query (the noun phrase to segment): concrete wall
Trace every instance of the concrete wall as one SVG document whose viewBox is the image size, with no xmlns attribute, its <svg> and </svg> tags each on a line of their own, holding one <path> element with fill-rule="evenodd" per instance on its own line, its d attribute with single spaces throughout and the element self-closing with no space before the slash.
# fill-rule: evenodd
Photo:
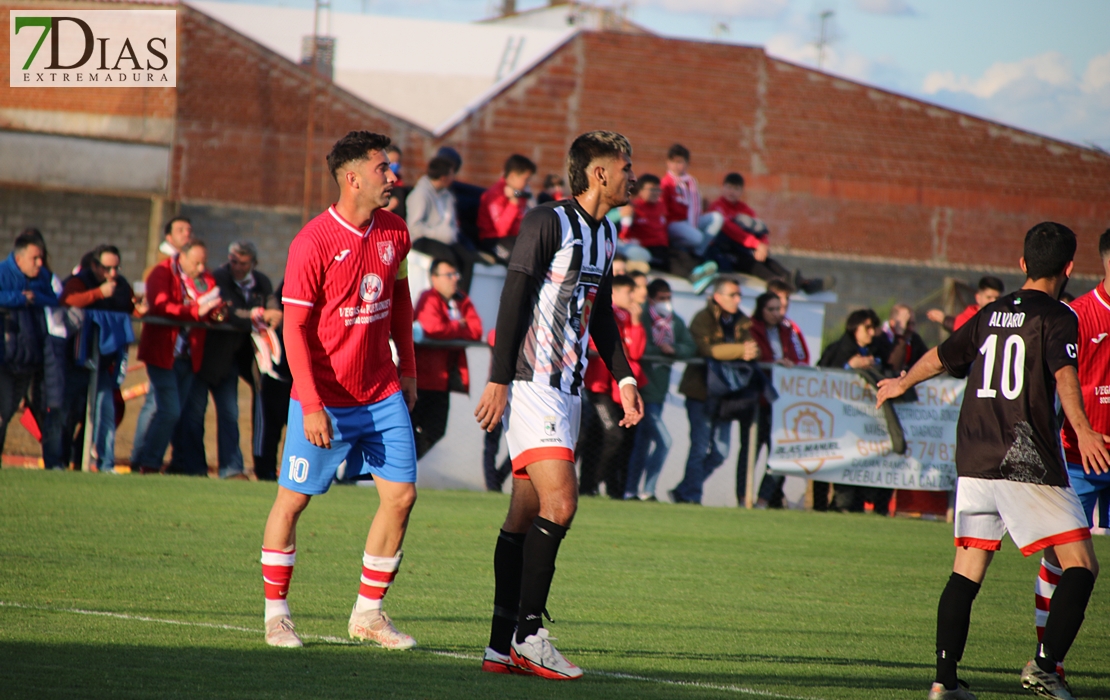
<svg viewBox="0 0 1110 700">
<path fill-rule="evenodd" d="M 271 278 L 276 286 L 283 277 L 289 244 L 301 227 L 300 213 L 271 209 L 239 207 L 219 205 L 185 204 L 179 207 L 179 213 L 191 219 L 194 234 L 205 241 L 209 250 L 209 261 L 212 269 L 226 263 L 228 245 L 235 240 L 250 240 L 259 248 L 259 270 Z"/>
<path fill-rule="evenodd" d="M 145 198 L 114 197 L 39 190 L 0 187 L 0 254 L 6 257 L 10 250 L 11 242 L 24 228 L 35 227 L 41 231 L 48 245 L 52 269 L 64 280 L 83 254 L 103 242 L 120 247 L 122 273 L 132 282 L 140 280 L 145 264 L 151 201 Z"/>
</svg>

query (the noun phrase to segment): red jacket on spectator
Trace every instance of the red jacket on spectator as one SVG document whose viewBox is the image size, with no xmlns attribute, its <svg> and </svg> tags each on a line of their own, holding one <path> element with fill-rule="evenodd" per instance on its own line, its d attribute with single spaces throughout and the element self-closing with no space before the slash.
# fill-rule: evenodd
<svg viewBox="0 0 1110 700">
<path fill-rule="evenodd" d="M 709 211 L 720 212 L 724 216 L 725 221 L 721 231 L 730 239 L 742 246 L 754 249 L 761 243 L 766 243 L 765 237 L 762 238 L 746 230 L 736 223 L 735 217 L 739 215 L 746 215 L 754 219 L 758 218 L 757 213 L 742 201 L 730 202 L 722 196 L 709 205 Z"/>
<path fill-rule="evenodd" d="M 953 330 L 957 330 L 977 314 L 980 309 L 978 304 L 973 303 L 968 306 L 959 314 L 955 318 Z"/>
<path fill-rule="evenodd" d="M 415 309 L 415 319 L 423 329 L 425 338 L 433 340 L 459 340 L 478 341 L 482 334 L 482 322 L 468 296 L 460 295 L 454 300 L 456 307 L 453 314 L 448 300 L 444 299 L 435 289 L 428 289 L 420 296 Z M 469 376 L 465 348 L 438 348 L 416 345 L 415 350 L 418 389 L 429 391 L 449 391 L 450 368 L 457 367 L 464 391 L 469 392 Z"/>
<path fill-rule="evenodd" d="M 151 270 L 146 282 L 146 295 L 149 305 L 148 315 L 187 321 L 200 321 L 196 302 L 186 297 L 183 288 L 183 280 L 175 257 L 162 260 Z M 144 324 L 139 344 L 138 359 L 150 365 L 164 369 L 173 369 L 175 347 L 181 327 L 155 324 Z M 194 327 L 188 330 L 188 340 L 193 371 L 198 373 L 202 362 L 206 330 Z M 201 277 L 207 285 L 207 289 L 216 288 L 215 278 L 206 270 Z"/>
<path fill-rule="evenodd" d="M 642 369 L 640 361 L 646 349 L 647 334 L 643 325 L 632 325 L 632 314 L 615 306 L 613 308 L 614 316 L 624 344 L 624 350 L 634 377 L 640 387 L 646 386 L 647 378 Z M 612 376 L 608 368 L 596 354 L 596 349 L 591 338 L 590 345 L 591 356 L 584 381 L 586 389 L 599 393 L 609 390 L 612 398 L 619 405 L 621 404 L 619 384 Z"/>
<path fill-rule="evenodd" d="M 511 204 L 504 192 L 506 181 L 502 176 L 494 186 L 488 189 L 481 195 L 477 219 L 477 225 L 480 239 L 491 239 L 517 236 L 525 211 L 524 203 Z"/>
<path fill-rule="evenodd" d="M 785 319 L 778 325 L 778 331 L 784 357 L 796 364 L 806 365 L 810 364 L 810 357 L 807 344 L 799 327 L 789 319 Z M 768 330 L 765 322 L 761 319 L 752 319 L 750 331 L 760 350 L 760 362 L 774 362 L 773 353 L 768 337 Z"/>
<path fill-rule="evenodd" d="M 637 240 L 643 247 L 664 247 L 669 246 L 669 239 L 667 231 L 667 206 L 661 199 L 655 202 L 651 202 L 637 198 L 632 199 L 631 203 L 634 210 L 633 221 L 631 225 L 621 231 L 620 236 L 621 240 Z"/>
<path fill-rule="evenodd" d="M 661 200 L 666 206 L 668 223 L 681 221 L 696 226 L 701 212 L 701 202 L 697 182 L 690 174 L 677 178 L 669 172 L 661 180 Z"/>
</svg>

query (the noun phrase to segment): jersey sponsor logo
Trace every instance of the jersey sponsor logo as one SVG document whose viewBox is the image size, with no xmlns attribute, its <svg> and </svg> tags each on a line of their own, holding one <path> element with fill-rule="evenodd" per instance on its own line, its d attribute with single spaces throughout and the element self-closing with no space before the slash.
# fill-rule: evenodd
<svg viewBox="0 0 1110 700">
<path fill-rule="evenodd" d="M 1104 339 L 1108 336 L 1108 333 L 1104 332 L 1099 334 L 1099 336 L 1091 339 L 1092 343 L 1098 344 Z"/>
<path fill-rule="evenodd" d="M 1023 325 L 1025 318 L 1025 313 L 1002 312 L 992 312 L 988 325 L 991 327 L 1002 328 L 1017 328 Z"/>
<path fill-rule="evenodd" d="M 555 435 L 556 429 L 556 418 L 553 416 L 544 416 L 544 424 L 543 426 L 545 434 L 551 436 Z"/>
<path fill-rule="evenodd" d="M 384 286 L 382 280 L 377 274 L 369 273 L 362 278 L 359 289 L 359 295 L 361 299 L 368 303 L 373 303 L 379 299 L 383 291 Z"/>
<path fill-rule="evenodd" d="M 333 257 L 335 261 L 341 262 L 351 253 L 350 249 L 344 249 L 337 255 Z"/>
<path fill-rule="evenodd" d="M 597 291 L 597 287 L 590 287 L 585 290 L 585 297 L 581 305 L 582 310 L 580 317 L 571 319 L 571 326 L 578 325 L 574 330 L 578 333 L 579 340 L 584 338 L 587 333 Z"/>
<path fill-rule="evenodd" d="M 385 265 L 391 265 L 394 260 L 395 251 L 392 241 L 377 241 L 377 247 L 380 258 Z"/>
</svg>

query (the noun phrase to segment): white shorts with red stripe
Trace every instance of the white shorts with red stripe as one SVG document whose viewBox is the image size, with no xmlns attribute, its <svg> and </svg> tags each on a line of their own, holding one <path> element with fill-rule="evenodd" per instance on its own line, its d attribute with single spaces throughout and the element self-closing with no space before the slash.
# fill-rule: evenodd
<svg viewBox="0 0 1110 700">
<path fill-rule="evenodd" d="M 575 459 L 575 448 L 579 433 L 581 417 L 581 398 L 535 382 L 514 380 L 510 385 L 508 403 L 503 418 L 503 422 L 514 478 L 529 479 L 526 469 L 530 464 L 545 460 L 565 460 L 573 463 Z"/>
<path fill-rule="evenodd" d="M 991 551 L 1000 550 L 1002 536 L 1008 533 L 1023 555 L 1028 556 L 1047 547 L 1089 539 L 1091 535 L 1078 497 L 1071 487 L 1060 487 L 1004 480 L 958 477 L 955 511 L 955 545 Z"/>
</svg>

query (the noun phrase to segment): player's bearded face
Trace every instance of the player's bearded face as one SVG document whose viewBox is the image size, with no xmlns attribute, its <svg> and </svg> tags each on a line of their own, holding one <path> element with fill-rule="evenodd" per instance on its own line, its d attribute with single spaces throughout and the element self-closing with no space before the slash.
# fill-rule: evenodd
<svg viewBox="0 0 1110 700">
<path fill-rule="evenodd" d="M 388 205 L 393 186 L 397 181 L 397 177 L 388 166 L 390 162 L 386 153 L 382 151 L 371 151 L 367 160 L 362 162 L 357 170 L 359 185 L 359 198 L 363 203 L 371 208 L 380 208 Z"/>
<path fill-rule="evenodd" d="M 632 164 L 630 159 L 622 154 L 621 156 L 613 159 L 605 165 L 606 180 L 605 192 L 608 203 L 612 208 L 627 205 L 631 198 L 631 192 L 636 180 L 632 170 Z"/>
</svg>

